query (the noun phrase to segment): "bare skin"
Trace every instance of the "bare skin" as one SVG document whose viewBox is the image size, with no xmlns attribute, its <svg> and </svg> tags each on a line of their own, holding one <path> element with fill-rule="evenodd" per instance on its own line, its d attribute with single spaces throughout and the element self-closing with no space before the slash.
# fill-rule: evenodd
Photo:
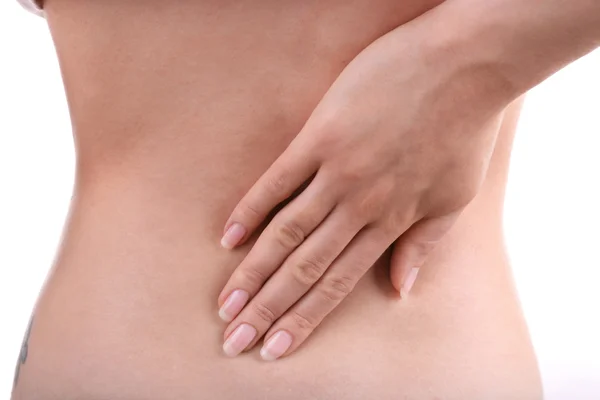
<svg viewBox="0 0 600 400">
<path fill-rule="evenodd" d="M 355 1 L 350 8 L 347 2 L 204 2 L 133 1 L 49 0 L 46 11 L 62 69 L 73 123 L 78 158 L 75 192 L 60 251 L 38 303 L 28 345 L 27 362 L 22 365 L 12 399 L 271 399 L 443 399 L 541 399 L 538 369 L 512 281 L 502 239 L 502 207 L 510 150 L 520 104 L 505 110 L 492 160 L 481 190 L 427 260 L 408 301 L 399 301 L 389 279 L 389 252 L 370 269 L 349 296 L 294 354 L 275 363 L 262 363 L 257 349 L 230 360 L 222 354 L 221 346 L 225 325 L 218 317 L 215 299 L 258 235 L 232 252 L 219 246 L 224 224 L 237 202 L 291 142 L 335 78 L 353 57 L 378 37 L 434 6 L 436 2 Z"/>
<path fill-rule="evenodd" d="M 276 214 L 219 295 L 220 316 L 229 324 L 224 337 L 224 351 L 232 357 L 254 346 L 264 335 L 263 358 L 270 361 L 291 354 L 345 297 L 386 248 L 392 245 L 390 272 L 392 283 L 403 298 L 408 295 L 425 260 L 476 194 L 485 176 L 498 132 L 499 111 L 539 81 L 600 45 L 600 2 L 588 0 L 529 2 L 518 0 L 456 0 L 441 5 L 377 39 L 353 59 L 331 86 L 295 139 L 239 202 L 225 225 L 222 246 L 231 249 L 251 235 L 280 202 L 296 192 L 296 197 Z"/>
</svg>

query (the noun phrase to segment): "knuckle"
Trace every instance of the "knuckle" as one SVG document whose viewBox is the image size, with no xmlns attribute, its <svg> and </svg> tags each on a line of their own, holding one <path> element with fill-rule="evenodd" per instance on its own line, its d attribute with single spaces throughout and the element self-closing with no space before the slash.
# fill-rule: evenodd
<svg viewBox="0 0 600 400">
<path fill-rule="evenodd" d="M 416 221 L 417 217 L 411 204 L 399 207 L 398 211 L 392 213 L 381 221 L 378 227 L 385 237 L 393 237 L 394 239 L 398 237 Z"/>
<path fill-rule="evenodd" d="M 364 217 L 368 219 L 374 218 L 376 214 L 376 208 L 372 201 L 367 200 L 369 199 L 364 199 L 357 204 L 356 209 L 357 214 Z"/>
<path fill-rule="evenodd" d="M 261 216 L 261 213 L 257 207 L 252 204 L 248 201 L 244 201 L 246 202 L 241 203 L 237 210 L 239 214 L 242 218 L 246 219 L 250 218 L 253 219 L 257 218 Z"/>
<path fill-rule="evenodd" d="M 351 184 L 356 182 L 364 177 L 364 173 L 358 168 L 351 168 L 345 167 L 347 168 L 340 168 L 337 172 L 337 179 L 348 184 Z"/>
<path fill-rule="evenodd" d="M 401 230 L 402 224 L 398 223 L 395 219 L 391 218 L 387 218 L 382 221 L 378 224 L 377 228 L 378 228 L 380 234 L 384 237 L 397 238 Z"/>
<path fill-rule="evenodd" d="M 295 324 L 302 330 L 306 330 L 311 331 L 315 328 L 317 323 L 316 321 L 305 316 L 301 314 L 296 311 L 291 311 L 290 315 Z"/>
<path fill-rule="evenodd" d="M 328 300 L 335 303 L 339 302 L 347 296 L 353 289 L 355 285 L 355 280 L 349 277 L 345 276 L 337 276 L 329 279 L 321 285 L 320 289 L 323 296 Z"/>
<path fill-rule="evenodd" d="M 254 314 L 258 316 L 261 320 L 271 325 L 277 318 L 276 314 L 273 309 L 263 303 L 259 302 L 253 302 L 252 310 Z"/>
<path fill-rule="evenodd" d="M 352 203 L 344 204 L 343 217 L 349 227 L 361 227 L 368 223 L 368 218 L 362 214 L 362 212 Z"/>
<path fill-rule="evenodd" d="M 273 194 L 278 195 L 287 191 L 288 173 L 284 170 L 280 170 L 278 173 L 271 176 L 266 180 L 266 186 L 267 191 Z"/>
<path fill-rule="evenodd" d="M 419 241 L 413 242 L 412 244 L 416 251 L 420 254 L 425 254 L 430 252 L 437 243 L 439 241 L 435 240 L 431 240 L 427 241 L 425 240 L 421 240 Z"/>
<path fill-rule="evenodd" d="M 314 147 L 317 151 L 321 149 L 330 150 L 339 146 L 340 142 L 339 137 L 343 135 L 348 130 L 344 125 L 344 121 L 337 114 L 336 110 L 326 109 L 320 109 L 319 117 L 314 119 L 309 119 L 307 125 L 310 125 L 310 129 L 315 132 L 318 139 L 318 145 Z"/>
<path fill-rule="evenodd" d="M 313 258 L 303 259 L 294 265 L 292 269 L 292 275 L 295 281 L 299 283 L 303 286 L 311 286 L 321 278 L 328 266 L 324 258 L 320 257 L 315 257 Z"/>
<path fill-rule="evenodd" d="M 259 288 L 265 283 L 268 278 L 266 274 L 259 270 L 255 268 L 248 267 L 240 270 L 241 275 L 241 279 L 252 287 Z"/>
<path fill-rule="evenodd" d="M 382 221 L 378 226 L 380 232 L 384 237 L 389 238 L 395 238 L 399 237 L 403 230 L 409 225 L 403 220 L 393 218 L 389 218 Z"/>
<path fill-rule="evenodd" d="M 305 238 L 305 234 L 303 230 L 298 223 L 292 220 L 287 221 L 277 225 L 275 233 L 275 237 L 277 241 L 282 247 L 287 248 L 294 248 L 301 244 Z"/>
<path fill-rule="evenodd" d="M 371 219 L 383 214 L 387 204 L 386 199 L 379 196 L 377 192 L 373 192 L 369 193 L 366 193 L 359 198 L 355 200 L 352 209 L 352 213 L 357 217 L 364 219 Z"/>
</svg>

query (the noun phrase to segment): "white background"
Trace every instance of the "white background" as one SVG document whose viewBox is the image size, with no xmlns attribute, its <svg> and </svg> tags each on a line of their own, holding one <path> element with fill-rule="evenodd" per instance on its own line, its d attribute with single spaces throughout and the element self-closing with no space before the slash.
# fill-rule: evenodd
<svg viewBox="0 0 600 400">
<path fill-rule="evenodd" d="M 600 51 L 596 51 L 555 75 L 530 93 L 520 123 L 514 149 L 506 205 L 506 235 L 516 280 L 542 371 L 547 400 L 600 400 L 600 174 Z M 15 363 L 29 315 L 54 255 L 70 198 L 73 177 L 74 157 L 68 112 L 52 43 L 44 20 L 23 12 L 15 2 L 2 0 L 0 4 L 0 399 L 9 397 Z"/>
</svg>

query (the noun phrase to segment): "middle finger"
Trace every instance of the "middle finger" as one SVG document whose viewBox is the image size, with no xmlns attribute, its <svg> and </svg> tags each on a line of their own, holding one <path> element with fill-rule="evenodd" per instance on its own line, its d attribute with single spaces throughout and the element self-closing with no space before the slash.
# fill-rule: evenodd
<svg viewBox="0 0 600 400">
<path fill-rule="evenodd" d="M 364 225 L 360 220 L 349 215 L 344 207 L 335 208 L 332 213 L 294 253 L 287 259 L 283 265 L 268 281 L 258 293 L 227 328 L 224 334 L 225 341 L 224 350 L 227 355 L 234 356 L 247 349 L 251 348 L 278 318 L 303 296 L 319 279 Z M 235 340 L 240 336 L 232 333 L 242 325 L 254 330 L 252 337 L 248 334 L 243 341 Z"/>
<path fill-rule="evenodd" d="M 283 208 L 269 224 L 244 259 L 234 271 L 218 297 L 219 316 L 228 323 L 238 314 L 246 301 L 257 293 L 267 280 L 281 265 L 284 261 L 305 239 L 327 216 L 335 206 L 336 198 L 334 190 L 326 182 L 318 172 L 314 179 L 302 193 Z"/>
</svg>

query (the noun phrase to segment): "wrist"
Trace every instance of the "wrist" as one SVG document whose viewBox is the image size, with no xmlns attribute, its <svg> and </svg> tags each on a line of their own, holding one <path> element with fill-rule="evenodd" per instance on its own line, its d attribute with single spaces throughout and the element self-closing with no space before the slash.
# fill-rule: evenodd
<svg viewBox="0 0 600 400">
<path fill-rule="evenodd" d="M 434 10 L 427 24 L 423 24 L 424 50 L 427 65 L 436 69 L 437 73 L 443 75 L 445 81 L 452 82 L 457 87 L 462 87 L 464 95 L 472 105 L 497 109 L 503 108 L 529 89 L 512 67 L 503 44 L 495 31 L 498 27 L 481 21 L 482 17 L 474 13 L 464 22 L 464 14 L 460 15 L 449 7 L 445 11 L 441 5 L 439 10 Z"/>
<path fill-rule="evenodd" d="M 566 65 L 589 52 L 600 45 L 600 2 L 580 0 L 564 3 L 559 0 L 550 0 L 542 4 L 517 0 L 457 0 L 441 4 L 426 15 L 428 20 L 421 29 L 427 39 L 427 47 L 432 59 L 456 75 L 470 74 L 488 95 L 506 102 L 510 102 Z"/>
</svg>

